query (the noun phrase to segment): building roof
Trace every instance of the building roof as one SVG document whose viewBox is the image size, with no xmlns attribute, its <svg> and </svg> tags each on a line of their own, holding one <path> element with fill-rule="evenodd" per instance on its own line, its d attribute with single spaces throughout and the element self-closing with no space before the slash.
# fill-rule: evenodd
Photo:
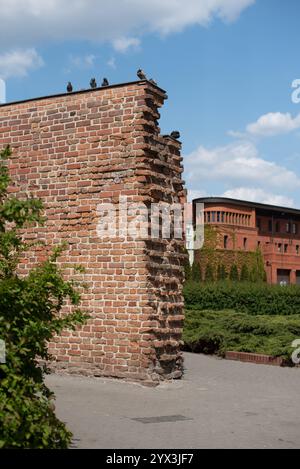
<svg viewBox="0 0 300 469">
<path fill-rule="evenodd" d="M 272 213 L 278 216 L 292 215 L 300 217 L 300 210 L 298 209 L 291 208 L 272 205 L 259 203 L 255 202 L 241 200 L 222 197 L 205 197 L 201 198 L 193 199 L 193 204 L 197 203 L 212 204 L 217 204 L 221 205 L 224 204 L 229 205 L 244 206 L 249 208 L 253 208 L 262 212 L 267 212 L 271 215 Z"/>
<path fill-rule="evenodd" d="M 152 83 L 147 80 L 139 80 L 135 81 L 116 84 L 112 84 L 108 86 L 104 87 L 98 87 L 92 90 L 91 88 L 82 90 L 74 91 L 70 93 L 66 92 L 58 94 L 44 96 L 17 101 L 2 103 L 4 104 L 0 104 L 0 108 L 24 103 L 34 101 L 38 101 L 46 99 L 50 99 L 60 97 L 67 96 L 71 96 L 79 94 L 87 93 L 91 93 L 95 91 L 105 90 L 109 89 L 114 88 L 139 84 L 149 84 L 160 91 L 161 93 L 166 94 L 166 91 L 158 86 Z"/>
</svg>

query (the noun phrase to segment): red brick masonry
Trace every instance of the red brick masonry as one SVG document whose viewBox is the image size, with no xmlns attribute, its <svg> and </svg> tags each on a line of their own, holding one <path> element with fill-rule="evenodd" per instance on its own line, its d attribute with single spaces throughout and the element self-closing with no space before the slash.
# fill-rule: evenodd
<svg viewBox="0 0 300 469">
<path fill-rule="evenodd" d="M 9 143 L 14 150 L 10 168 L 15 185 L 11 191 L 31 194 L 43 200 L 48 220 L 44 228 L 28 230 L 27 239 L 41 239 L 52 245 L 66 240 L 69 246 L 61 261 L 66 277 L 81 278 L 73 269 L 74 264 L 80 264 L 87 270 L 84 279 L 90 290 L 83 295 L 83 306 L 92 316 L 87 325 L 73 333 L 67 332 L 50 344 L 50 352 L 56 357 L 56 370 L 100 376 L 108 376 L 142 381 L 153 385 L 161 380 L 180 377 L 182 373 L 182 359 L 180 348 L 183 319 L 183 240 L 167 239 L 144 239 L 136 241 L 129 238 L 99 239 L 96 229 L 99 217 L 97 211 L 98 204 L 110 202 L 117 204 L 120 195 L 127 196 L 129 202 L 185 202 L 185 192 L 181 176 L 183 171 L 179 142 L 169 137 L 162 137 L 157 123 L 159 118 L 158 108 L 163 105 L 166 92 L 146 81 L 142 81 L 99 89 L 43 98 L 0 106 L 0 148 Z M 42 250 L 32 253 L 29 263 L 22 266 L 24 272 L 45 254 Z"/>
<path fill-rule="evenodd" d="M 197 198 L 194 203 L 199 202 L 205 204 L 204 223 L 213 226 L 218 235 L 216 248 L 221 255 L 221 262 L 230 266 L 233 262 L 238 263 L 238 258 L 246 260 L 246 256 L 241 256 L 241 253 L 248 253 L 260 250 L 264 261 L 264 266 L 269 283 L 279 284 L 283 281 L 288 284 L 300 284 L 300 209 L 282 207 L 220 197 Z M 201 253 L 198 253 L 197 260 L 201 261 Z"/>
<path fill-rule="evenodd" d="M 284 360 L 282 358 L 278 357 L 274 357 L 267 355 L 257 354 L 251 353 L 241 352 L 227 351 L 225 357 L 226 359 L 239 361 L 248 362 L 259 364 L 270 365 L 281 366 L 284 364 Z"/>
</svg>

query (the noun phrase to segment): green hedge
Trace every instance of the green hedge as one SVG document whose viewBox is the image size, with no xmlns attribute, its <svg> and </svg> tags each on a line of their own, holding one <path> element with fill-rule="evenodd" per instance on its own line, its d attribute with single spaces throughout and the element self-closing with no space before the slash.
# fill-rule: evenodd
<svg viewBox="0 0 300 469">
<path fill-rule="evenodd" d="M 291 363 L 291 355 L 294 350 L 291 343 L 296 339 L 300 337 L 300 315 L 286 316 L 272 316 L 274 317 L 260 315 L 256 316 L 226 310 L 222 311 L 205 311 L 187 310 L 183 335 L 184 345 L 185 350 L 199 353 L 225 355 L 225 352 L 229 350 L 256 353 L 265 354 L 277 357 L 283 357 L 287 363 Z"/>
<path fill-rule="evenodd" d="M 184 287 L 184 294 L 186 307 L 190 309 L 205 310 L 212 310 L 216 311 L 228 309 L 255 315 L 291 315 L 300 314 L 300 287 L 295 285 L 283 287 L 275 285 L 231 282 L 202 283 L 187 282 Z"/>
</svg>

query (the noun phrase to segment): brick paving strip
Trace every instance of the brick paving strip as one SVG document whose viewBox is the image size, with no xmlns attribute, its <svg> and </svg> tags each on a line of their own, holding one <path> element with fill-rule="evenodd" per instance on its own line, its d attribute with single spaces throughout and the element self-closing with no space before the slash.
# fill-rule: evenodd
<svg viewBox="0 0 300 469">
<path fill-rule="evenodd" d="M 224 357 L 228 360 L 232 360 L 244 362 L 260 364 L 278 366 L 284 366 L 286 363 L 284 359 L 280 357 L 274 357 L 267 355 L 244 352 L 228 351 L 227 351 Z"/>
</svg>

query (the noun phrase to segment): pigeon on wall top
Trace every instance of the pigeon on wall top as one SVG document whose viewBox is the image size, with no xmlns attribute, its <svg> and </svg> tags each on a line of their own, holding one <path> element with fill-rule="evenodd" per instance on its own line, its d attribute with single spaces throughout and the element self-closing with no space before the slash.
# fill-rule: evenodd
<svg viewBox="0 0 300 469">
<path fill-rule="evenodd" d="M 107 78 L 104 78 L 102 82 L 102 85 L 100 86 L 104 87 L 109 86 L 109 82 Z"/>
<path fill-rule="evenodd" d="M 90 87 L 93 89 L 97 88 L 97 83 L 95 78 L 92 78 L 90 81 Z"/>
<path fill-rule="evenodd" d="M 176 140 L 180 138 L 180 136 L 181 136 L 179 131 L 175 131 L 171 132 L 170 136 L 174 139 L 176 139 Z"/>
<path fill-rule="evenodd" d="M 67 87 L 67 92 L 70 93 L 73 91 L 73 87 L 71 83 L 72 82 L 68 82 Z"/>
<path fill-rule="evenodd" d="M 147 80 L 147 77 L 145 73 L 142 69 L 140 69 L 137 71 L 137 75 L 140 80 Z"/>
</svg>

